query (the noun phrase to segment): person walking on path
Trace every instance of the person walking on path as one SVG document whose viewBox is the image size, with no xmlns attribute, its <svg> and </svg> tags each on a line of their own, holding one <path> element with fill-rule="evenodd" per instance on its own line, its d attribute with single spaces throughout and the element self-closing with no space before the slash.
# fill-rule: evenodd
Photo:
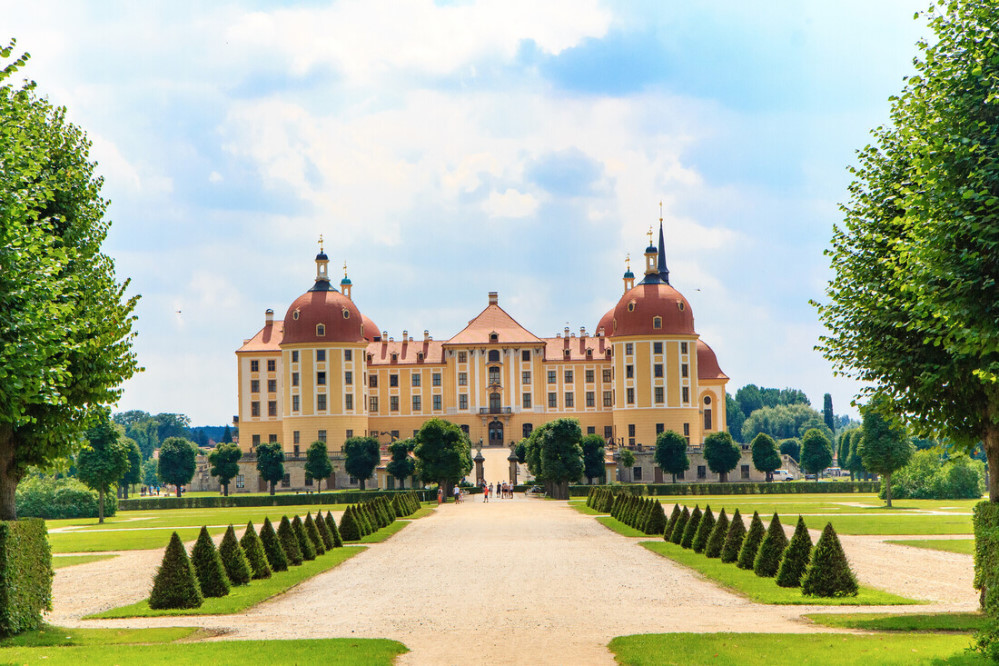
<svg viewBox="0 0 999 666">
<path fill-rule="evenodd" d="M 441 505 L 443 502 L 443 487 L 439 487 L 438 490 L 437 497 L 438 501 L 438 505 Z"/>
<path fill-rule="evenodd" d="M 489 486 L 484 484 L 483 487 L 483 503 L 488 503 L 489 499 Z"/>
<path fill-rule="evenodd" d="M 461 502 L 460 501 L 460 489 L 458 485 L 455 485 L 453 491 L 454 499 L 456 504 Z"/>
</svg>

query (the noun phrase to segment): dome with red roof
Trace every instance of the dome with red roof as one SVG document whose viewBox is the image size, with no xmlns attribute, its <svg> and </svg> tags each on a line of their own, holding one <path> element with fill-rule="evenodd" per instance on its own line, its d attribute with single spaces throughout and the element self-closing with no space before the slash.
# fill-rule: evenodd
<svg viewBox="0 0 999 666">
<path fill-rule="evenodd" d="M 366 341 L 361 331 L 363 322 L 367 333 L 367 322 L 353 302 L 338 291 L 331 289 L 314 288 L 293 301 L 285 316 L 283 344 L 295 344 L 302 343 L 325 344 L 341 342 L 362 343 Z M 321 284 L 317 280 L 317 288 Z"/>
<path fill-rule="evenodd" d="M 376 338 L 380 338 L 381 334 L 376 324 L 366 315 L 362 313 L 363 330 L 364 338 L 369 342 L 373 342 Z"/>
<path fill-rule="evenodd" d="M 614 316 L 614 312 L 615 308 L 612 307 L 599 321 L 595 330 L 599 336 L 601 328 L 603 329 L 603 335 L 610 336 L 613 332 L 612 328 L 613 328 L 612 324 Z"/>
<path fill-rule="evenodd" d="M 695 335 L 693 313 L 685 297 L 669 284 L 659 282 L 638 284 L 624 294 L 613 311 L 613 319 L 610 329 L 604 332 L 609 336 L 662 335 Z"/>
</svg>

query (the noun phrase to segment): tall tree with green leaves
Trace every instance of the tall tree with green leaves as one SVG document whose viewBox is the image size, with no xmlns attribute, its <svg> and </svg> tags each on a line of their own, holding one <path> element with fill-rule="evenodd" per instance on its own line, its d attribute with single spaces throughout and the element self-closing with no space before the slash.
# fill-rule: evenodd
<svg viewBox="0 0 999 666">
<path fill-rule="evenodd" d="M 778 451 L 776 443 L 773 438 L 764 433 L 760 433 L 755 437 L 750 445 L 753 463 L 754 467 L 758 470 L 765 473 L 767 482 L 771 482 L 773 472 L 781 467 L 782 460 Z"/>
<path fill-rule="evenodd" d="M 886 507 L 892 507 L 891 486 L 891 476 L 893 472 L 905 466 L 911 459 L 915 449 L 906 434 L 903 428 L 886 420 L 875 408 L 864 408 L 862 434 L 858 448 L 858 453 L 866 470 L 884 477 L 883 485 L 886 489 Z"/>
<path fill-rule="evenodd" d="M 829 431 L 835 433 L 836 427 L 836 423 L 831 394 L 825 393 L 823 400 L 823 421 Z"/>
<path fill-rule="evenodd" d="M 237 444 L 231 442 L 219 444 L 208 456 L 208 461 L 211 465 L 210 474 L 217 478 L 223 489 L 223 496 L 229 496 L 229 482 L 239 474 L 239 467 L 238 463 L 242 456 L 242 452 Z"/>
<path fill-rule="evenodd" d="M 414 451 L 417 461 L 417 473 L 424 482 L 437 483 L 443 488 L 445 497 L 448 497 L 454 485 L 472 470 L 471 445 L 467 435 L 455 424 L 438 417 L 426 420 L 416 436 L 416 444 Z"/>
<path fill-rule="evenodd" d="M 86 432 L 87 443 L 77 456 L 77 468 L 79 479 L 88 486 L 98 492 L 99 506 L 99 523 L 103 523 L 105 514 L 105 498 L 111 487 L 119 481 L 129 468 L 128 449 L 119 427 L 112 422 L 106 409 L 98 412 L 96 424 Z"/>
<path fill-rule="evenodd" d="M 413 477 L 416 469 L 416 460 L 409 454 L 414 450 L 416 443 L 414 439 L 406 439 L 404 440 L 396 440 L 389 445 L 389 451 L 391 459 L 386 468 L 387 472 L 399 481 L 399 488 L 404 490 L 406 479 Z"/>
<path fill-rule="evenodd" d="M 726 392 L 726 428 L 733 436 L 741 439 L 742 427 L 747 415 L 743 413 L 741 405 L 732 395 Z"/>
<path fill-rule="evenodd" d="M 733 440 L 730 434 L 726 432 L 714 432 L 704 440 L 704 457 L 710 470 L 719 474 L 719 482 L 727 482 L 727 474 L 737 467 L 741 458 L 741 448 Z"/>
<path fill-rule="evenodd" d="M 123 474 L 120 480 L 120 484 L 123 499 L 128 499 L 128 490 L 131 485 L 142 483 L 142 454 L 136 441 L 125 436 L 122 440 L 125 445 L 129 464 L 127 469 Z"/>
<path fill-rule="evenodd" d="M 277 442 L 260 443 L 256 448 L 257 463 L 256 467 L 262 479 L 269 484 L 269 493 L 274 496 L 277 482 L 282 480 L 284 476 L 284 466 L 285 456 L 281 444 Z"/>
<path fill-rule="evenodd" d="M 628 479 L 630 480 L 633 468 L 635 464 L 635 456 L 631 450 L 623 447 L 619 449 L 619 457 L 618 455 L 620 469 L 623 473 L 626 469 L 628 473 Z"/>
<path fill-rule="evenodd" d="M 887 418 L 905 421 L 918 437 L 947 438 L 954 447 L 970 451 L 981 440 L 988 460 L 990 502 L 999 502 L 999 326 L 999 299 L 994 286 L 999 282 L 999 223 L 999 125 L 995 116 L 996 81 L 999 77 L 999 46 L 994 3 L 953 0 L 927 13 L 934 38 L 919 41 L 914 73 L 898 95 L 891 97 L 890 122 L 874 130 L 872 143 L 858 152 L 843 226 L 835 228 L 830 255 L 834 275 L 827 290 L 828 302 L 816 306 L 829 334 L 821 339 L 819 347 L 838 373 L 861 381 L 861 395 Z"/>
<path fill-rule="evenodd" d="M 568 486 L 570 482 L 577 481 L 583 474 L 583 466 L 581 441 L 582 435 L 578 419 L 560 418 L 544 424 L 532 432 L 529 438 L 527 461 L 529 469 L 545 486 L 548 496 L 557 499 L 568 499 Z"/>
<path fill-rule="evenodd" d="M 304 466 L 307 479 L 312 479 L 318 482 L 317 488 L 321 493 L 321 488 L 323 480 L 328 478 L 333 472 L 333 467 L 330 460 L 326 442 L 317 440 L 312 443 L 306 453 L 306 461 Z"/>
<path fill-rule="evenodd" d="M 807 473 L 816 475 L 816 482 L 822 472 L 832 464 L 832 446 L 830 441 L 820 429 L 812 428 L 805 433 L 802 439 L 801 456 L 800 464 L 802 469 Z"/>
<path fill-rule="evenodd" d="M 672 430 L 666 430 L 657 436 L 654 458 L 660 468 L 672 476 L 672 482 L 676 484 L 676 476 L 685 472 L 689 469 L 690 464 L 687 452 L 687 441 L 682 435 Z"/>
<path fill-rule="evenodd" d="M 345 457 L 345 468 L 348 473 L 359 481 L 359 490 L 365 490 L 365 482 L 373 476 L 374 471 L 380 461 L 380 446 L 378 440 L 371 436 L 355 436 L 346 439 L 343 450 Z"/>
<path fill-rule="evenodd" d="M 231 429 L 230 429 L 229 425 L 226 425 L 223 434 L 222 439 L 222 443 L 229 443 L 233 441 Z"/>
<path fill-rule="evenodd" d="M 177 497 L 181 497 L 181 487 L 189 483 L 193 477 L 196 469 L 196 457 L 197 451 L 194 445 L 189 440 L 179 437 L 169 437 L 161 444 L 158 463 L 158 477 L 165 484 L 172 484 L 176 486 Z"/>
<path fill-rule="evenodd" d="M 596 434 L 589 434 L 584 436 L 581 443 L 583 455 L 584 474 L 591 485 L 595 479 L 601 479 L 605 474 L 605 450 L 603 438 Z"/>
<path fill-rule="evenodd" d="M 120 385 L 139 370 L 132 346 L 136 297 L 125 297 L 129 281 L 117 282 L 113 260 L 100 251 L 111 224 L 105 218 L 107 203 L 100 195 L 103 180 L 94 174 L 96 163 L 89 161 L 90 143 L 83 131 L 66 121 L 66 110 L 37 95 L 35 82 L 15 85 L 12 80 L 30 56 L 14 56 L 14 40 L 0 51 L 0 260 L 0 505 L 0 520 L 16 520 L 15 489 L 30 466 L 45 466 L 76 451 L 83 442 L 82 435 L 102 406 L 115 403 L 121 394 Z"/>
</svg>

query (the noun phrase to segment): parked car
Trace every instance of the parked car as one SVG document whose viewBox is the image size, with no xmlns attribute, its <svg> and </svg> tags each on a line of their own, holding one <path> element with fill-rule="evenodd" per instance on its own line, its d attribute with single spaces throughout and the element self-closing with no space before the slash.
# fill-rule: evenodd
<svg viewBox="0 0 999 666">
<path fill-rule="evenodd" d="M 773 481 L 793 481 L 795 478 L 792 472 L 788 470 L 783 469 L 773 472 Z"/>
</svg>

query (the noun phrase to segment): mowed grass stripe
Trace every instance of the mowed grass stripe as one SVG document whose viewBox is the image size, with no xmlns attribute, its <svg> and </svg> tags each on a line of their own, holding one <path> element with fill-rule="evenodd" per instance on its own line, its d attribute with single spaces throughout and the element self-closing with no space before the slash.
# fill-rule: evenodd
<svg viewBox="0 0 999 666">
<path fill-rule="evenodd" d="M 882 613 L 817 613 L 803 616 L 817 624 L 824 626 L 872 631 L 929 632 L 956 632 L 967 633 L 984 629 L 988 623 L 988 618 L 979 613 L 892 614 Z"/>
<path fill-rule="evenodd" d="M 927 540 L 896 540 L 888 541 L 887 543 L 902 545 L 926 549 L 970 555 L 974 555 L 974 539 L 929 539 Z"/>
<path fill-rule="evenodd" d="M 55 569 L 109 559 L 116 557 L 118 556 L 114 554 L 99 554 L 95 555 L 76 555 L 58 556 L 52 558 L 52 567 Z"/>
</svg>

